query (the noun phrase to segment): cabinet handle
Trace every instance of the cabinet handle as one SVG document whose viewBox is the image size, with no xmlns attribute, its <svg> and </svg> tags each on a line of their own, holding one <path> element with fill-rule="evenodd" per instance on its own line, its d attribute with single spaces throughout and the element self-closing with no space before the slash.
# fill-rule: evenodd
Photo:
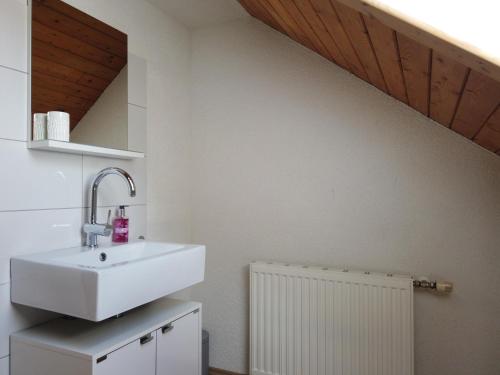
<svg viewBox="0 0 500 375">
<path fill-rule="evenodd" d="M 169 324 L 168 324 L 160 329 L 162 330 L 162 334 L 165 334 L 173 330 L 174 328 L 174 327 L 171 323 Z"/>
<path fill-rule="evenodd" d="M 140 338 L 140 344 L 143 345 L 152 341 L 154 337 L 153 337 L 151 333 L 148 334 Z"/>
</svg>

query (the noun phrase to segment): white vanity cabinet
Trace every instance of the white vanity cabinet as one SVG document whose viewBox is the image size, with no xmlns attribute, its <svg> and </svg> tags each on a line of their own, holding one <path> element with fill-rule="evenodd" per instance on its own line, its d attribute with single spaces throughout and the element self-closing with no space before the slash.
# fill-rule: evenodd
<svg viewBox="0 0 500 375">
<path fill-rule="evenodd" d="M 162 375 L 199 375 L 201 371 L 201 304 L 194 302 L 188 302 L 165 298 L 129 312 L 123 317 L 97 323 L 79 319 L 70 320 L 61 318 L 11 335 L 11 375 Z"/>
<path fill-rule="evenodd" d="M 198 345 L 200 340 L 199 318 L 197 313 L 193 313 L 185 316 L 163 327 L 157 333 L 157 368 L 156 375 L 197 375 L 201 374 L 201 365 L 200 354 L 190 349 Z"/>
<path fill-rule="evenodd" d="M 92 374 L 97 375 L 107 375 L 111 374 L 130 375 L 155 375 L 156 371 L 156 347 L 155 343 L 156 337 L 156 332 L 153 332 L 140 339 L 134 341 L 117 350 L 98 359 L 94 362 Z"/>
</svg>

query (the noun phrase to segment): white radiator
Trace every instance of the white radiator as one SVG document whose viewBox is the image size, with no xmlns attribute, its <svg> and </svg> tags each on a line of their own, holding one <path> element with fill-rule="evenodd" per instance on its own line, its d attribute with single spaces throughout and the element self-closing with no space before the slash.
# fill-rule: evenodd
<svg viewBox="0 0 500 375">
<path fill-rule="evenodd" d="M 306 267 L 273 263 L 252 263 L 250 267 L 250 368 L 253 375 L 413 375 L 413 280 L 408 276 L 367 273 L 315 267 Z"/>
</svg>

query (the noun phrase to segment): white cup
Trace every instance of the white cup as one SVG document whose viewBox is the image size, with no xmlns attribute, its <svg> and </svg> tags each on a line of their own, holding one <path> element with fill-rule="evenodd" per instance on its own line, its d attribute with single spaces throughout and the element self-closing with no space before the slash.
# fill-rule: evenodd
<svg viewBox="0 0 500 375">
<path fill-rule="evenodd" d="M 47 117 L 48 117 L 46 113 L 35 113 L 33 116 L 33 141 L 36 141 L 43 140 L 47 139 Z"/>
<path fill-rule="evenodd" d="M 70 136 L 70 117 L 69 113 L 56 111 L 52 111 L 47 113 L 47 131 L 48 139 L 69 142 Z"/>
</svg>

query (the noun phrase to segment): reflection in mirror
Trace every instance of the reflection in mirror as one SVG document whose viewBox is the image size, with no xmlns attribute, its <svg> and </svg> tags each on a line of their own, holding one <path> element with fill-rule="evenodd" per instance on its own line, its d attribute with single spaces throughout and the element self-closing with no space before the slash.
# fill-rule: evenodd
<svg viewBox="0 0 500 375">
<path fill-rule="evenodd" d="M 128 150 L 128 96 L 127 35 L 60 0 L 32 0 L 32 29 L 31 86 L 32 100 L 31 104 L 33 124 L 32 130 L 33 140 L 51 139 L 124 150 Z"/>
</svg>

